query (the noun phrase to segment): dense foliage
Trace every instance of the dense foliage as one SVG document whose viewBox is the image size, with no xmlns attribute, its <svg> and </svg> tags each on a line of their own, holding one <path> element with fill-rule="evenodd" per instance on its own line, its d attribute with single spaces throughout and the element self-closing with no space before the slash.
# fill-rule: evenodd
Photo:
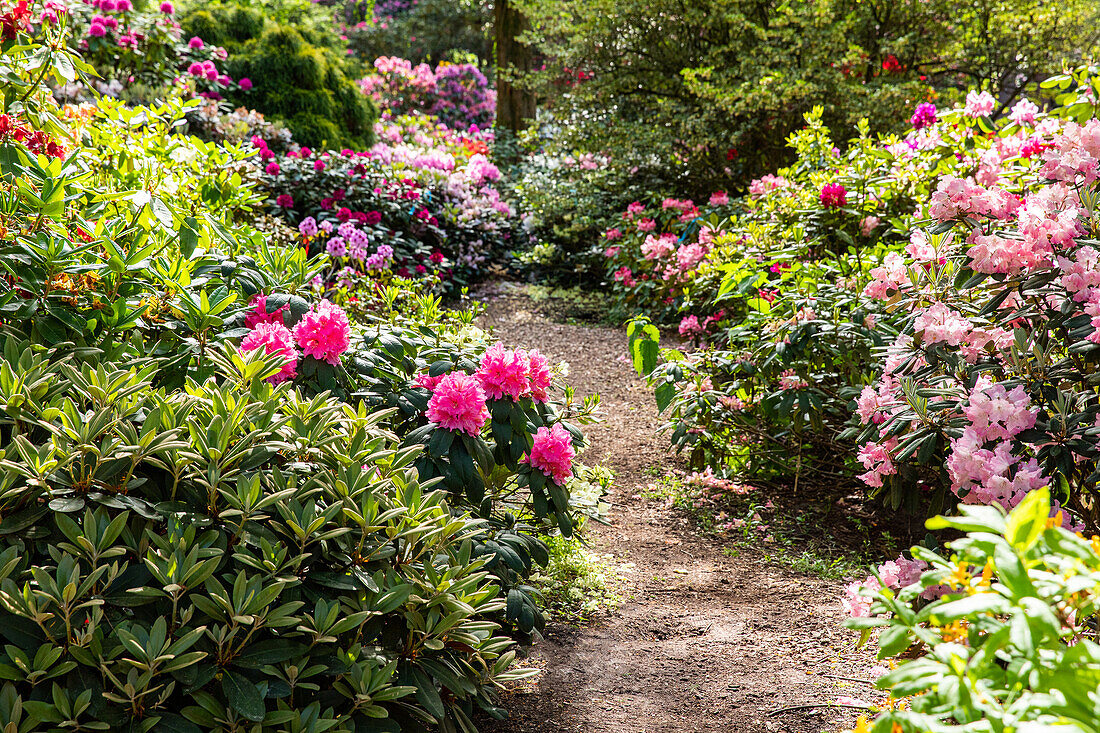
<svg viewBox="0 0 1100 733">
<path fill-rule="evenodd" d="M 1100 708 L 1096 677 L 1100 669 L 1100 654 L 1094 622 L 1099 609 L 1095 589 L 1100 583 L 1100 538 L 1071 533 L 1049 518 L 1050 494 L 1042 488 L 1029 494 L 1007 517 L 1000 507 L 963 506 L 961 516 L 929 520 L 929 527 L 967 533 L 949 544 L 950 554 L 915 548 L 919 559 L 900 571 L 896 565 L 868 586 L 870 616 L 849 620 L 850 627 L 864 630 L 865 640 L 873 629 L 882 628 L 878 638 L 879 658 L 905 657 L 876 684 L 904 703 L 892 707 L 869 723 L 864 715 L 856 729 L 864 732 L 995 730 L 1093 730 Z"/>
<path fill-rule="evenodd" d="M 58 109 L 46 84 L 72 83 L 86 67 L 64 45 L 64 23 L 29 23 L 21 6 L 3 11 L 5 113 L 0 115 L 0 175 L 7 190 L 0 203 L 0 349 L 0 500 L 3 518 L 0 579 L 2 724 L 27 731 L 63 728 L 146 730 L 468 730 L 476 708 L 495 714 L 494 690 L 516 676 L 510 632 L 530 632 L 543 622 L 527 578 L 549 559 L 546 534 L 570 535 L 580 521 L 569 491 L 591 401 L 578 403 L 539 352 L 507 349 L 470 324 L 472 313 L 443 314 L 439 301 L 400 276 L 343 284 L 328 281 L 329 255 L 307 251 L 308 236 L 264 217 L 257 144 L 207 142 L 180 133 L 181 123 L 200 103 L 178 97 L 140 108 L 113 101 Z M 371 231 L 381 250 L 389 231 Z"/>
</svg>

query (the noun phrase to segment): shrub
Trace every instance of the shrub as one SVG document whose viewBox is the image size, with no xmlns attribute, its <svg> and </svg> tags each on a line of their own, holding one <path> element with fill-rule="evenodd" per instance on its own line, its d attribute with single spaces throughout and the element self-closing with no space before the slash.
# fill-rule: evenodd
<svg viewBox="0 0 1100 733">
<path fill-rule="evenodd" d="M 381 56 L 374 61 L 375 73 L 367 75 L 360 82 L 364 92 L 373 98 L 384 111 L 394 115 L 421 112 L 434 116 L 453 129 L 474 131 L 492 126 L 495 114 L 495 92 L 489 88 L 488 80 L 474 64 L 439 63 L 434 71 L 426 64 L 420 64 L 415 67 L 407 60 Z"/>
<path fill-rule="evenodd" d="M 337 45 L 335 38 L 307 23 L 297 25 L 268 21 L 257 10 L 233 5 L 223 5 L 190 12 L 182 17 L 183 29 L 207 41 L 224 45 L 228 52 L 227 72 L 236 79 L 247 78 L 252 83 L 247 91 L 230 91 L 226 96 L 233 103 L 243 104 L 287 125 L 297 141 L 309 146 L 364 147 L 373 143 L 373 125 L 378 113 L 372 102 L 360 93 L 354 81 L 354 68 Z"/>
<path fill-rule="evenodd" d="M 2 289 L 0 300 L 0 551 L 0 671 L 0 725 L 28 731 L 61 728 L 168 730 L 351 730 L 469 729 L 475 708 L 498 716 L 493 690 L 518 675 L 502 625 L 532 630 L 541 620 L 523 579 L 548 556 L 537 533 L 552 522 L 564 533 L 575 526 L 566 478 L 579 437 L 566 429 L 584 410 L 550 405 L 548 366 L 529 359 L 522 374 L 530 399 L 509 382 L 510 399 L 484 434 L 453 436 L 420 385 L 403 376 L 453 353 L 456 373 L 483 349 L 453 330 L 409 326 L 427 346 L 404 347 L 409 337 L 392 315 L 368 328 L 310 290 L 325 261 L 236 222 L 259 202 L 244 162 L 253 149 L 207 143 L 175 133 L 190 104 L 174 99 L 154 107 L 67 108 L 63 124 L 41 78 L 64 78 L 63 70 L 34 68 L 26 57 L 64 59 L 67 52 L 42 54 L 40 28 L 20 28 L 5 68 L 4 99 L 17 100 L 0 118 L 0 177 L 12 192 L 0 202 Z M 476 490 L 470 467 L 488 489 L 476 505 L 464 489 Z M 377 409 L 392 396 L 405 412 Z M 96 147 L 68 148 L 76 139 Z"/>
<path fill-rule="evenodd" d="M 904 731 L 1018 730 L 1060 728 L 1085 731 L 1095 725 L 1098 700 L 1095 678 L 1100 670 L 1100 647 L 1096 644 L 1094 621 L 1099 608 L 1094 590 L 1100 582 L 1100 539 L 1088 540 L 1061 527 L 1049 518 L 1052 507 L 1046 488 L 1032 492 L 1006 517 L 1001 507 L 961 506 L 962 516 L 930 519 L 929 527 L 966 533 L 949 544 L 951 554 L 914 547 L 914 554 L 927 569 L 916 579 L 906 579 L 899 590 L 868 583 L 871 616 L 849 620 L 848 626 L 864 630 L 864 641 L 878 627 L 879 658 L 904 657 L 877 684 L 894 698 L 908 702 L 885 711 L 860 729 L 877 733 Z M 926 597 L 940 598 L 928 604 Z"/>
<path fill-rule="evenodd" d="M 963 502 L 1013 506 L 1031 490 L 1050 484 L 1058 501 L 1092 524 L 1100 520 L 1095 498 L 1097 478 L 1096 425 L 1100 408 L 1091 394 L 1096 355 L 1092 273 L 1098 233 L 1092 219 L 1096 152 L 1090 142 L 1100 121 L 1063 123 L 1030 110 L 1015 117 L 1005 133 L 984 154 L 977 179 L 943 177 L 923 212 L 933 223 L 915 234 L 907 256 L 875 272 L 867 294 L 891 300 L 906 312 L 905 328 L 888 351 L 883 377 L 861 395 L 860 412 L 869 441 L 861 450 L 866 482 L 897 496 L 923 484 L 940 490 L 947 488 Z"/>
<path fill-rule="evenodd" d="M 430 288 L 452 292 L 483 276 L 519 235 L 511 206 L 503 200 L 497 183 L 502 174 L 486 157 L 491 133 L 459 134 L 425 116 L 405 116 L 378 125 L 381 141 L 367 151 L 316 152 L 304 146 L 279 157 L 263 144 L 260 151 L 272 200 L 292 222 L 298 223 L 313 252 L 328 251 L 333 267 L 324 277 L 328 284 L 350 283 L 369 272 L 372 278 L 394 274 L 409 278 L 423 278 Z"/>
</svg>

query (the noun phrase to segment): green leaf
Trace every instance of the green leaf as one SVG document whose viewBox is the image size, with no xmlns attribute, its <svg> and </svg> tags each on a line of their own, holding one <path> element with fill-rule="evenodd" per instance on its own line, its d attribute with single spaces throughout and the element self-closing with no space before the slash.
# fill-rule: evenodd
<svg viewBox="0 0 1100 733">
<path fill-rule="evenodd" d="M 263 721 L 266 711 L 262 696 L 255 684 L 241 674 L 231 670 L 224 670 L 222 678 L 222 688 L 230 707 L 248 720 L 255 722 Z"/>
<path fill-rule="evenodd" d="M 1025 551 L 1035 543 L 1045 528 L 1050 512 L 1050 497 L 1049 488 L 1044 487 L 1028 493 L 1024 499 L 1014 508 L 1007 518 L 1005 530 L 1005 538 L 1019 551 Z"/>
<path fill-rule="evenodd" d="M 181 253 L 184 258 L 190 259 L 194 252 L 199 242 L 198 223 L 194 216 L 189 216 L 184 219 L 179 231 L 179 245 Z"/>
</svg>

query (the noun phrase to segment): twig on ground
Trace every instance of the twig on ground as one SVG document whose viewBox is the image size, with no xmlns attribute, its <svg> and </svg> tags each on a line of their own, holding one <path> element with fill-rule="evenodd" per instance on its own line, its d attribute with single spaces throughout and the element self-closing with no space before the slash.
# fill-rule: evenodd
<svg viewBox="0 0 1100 733">
<path fill-rule="evenodd" d="M 782 713 L 808 709 L 827 708 L 847 708 L 868 711 L 874 708 L 867 706 L 837 703 L 821 703 L 819 704 L 809 704 L 785 707 L 770 711 L 767 714 L 771 716 Z"/>
</svg>

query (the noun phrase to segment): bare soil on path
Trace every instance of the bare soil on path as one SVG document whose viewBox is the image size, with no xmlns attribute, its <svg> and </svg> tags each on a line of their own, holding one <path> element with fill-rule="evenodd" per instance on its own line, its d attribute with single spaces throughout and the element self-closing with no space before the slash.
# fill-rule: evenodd
<svg viewBox="0 0 1100 733">
<path fill-rule="evenodd" d="M 602 462 L 615 472 L 608 527 L 589 522 L 588 538 L 598 553 L 611 554 L 622 568 L 621 607 L 578 629 L 551 624 L 544 637 L 530 646 L 528 662 L 543 669 L 538 679 L 505 695 L 502 704 L 511 714 L 507 720 L 480 723 L 483 733 L 660 733 L 710 731 L 731 733 L 837 731 L 852 724 L 852 711 L 816 706 L 848 696 L 874 702 L 879 696 L 865 683 L 873 662 L 867 651 L 856 650 L 853 634 L 841 627 L 840 585 L 766 563 L 752 552 L 726 555 L 719 540 L 697 534 L 688 518 L 662 501 L 643 497 L 656 472 L 668 473 L 681 468 L 658 429 L 661 423 L 652 394 L 624 358 L 627 351 L 625 330 L 557 322 L 519 287 L 503 284 L 479 294 L 487 309 L 479 322 L 509 346 L 537 347 L 553 361 L 569 362 L 569 381 L 580 394 L 597 393 L 602 397 L 602 422 L 589 428 L 591 447 L 583 456 L 588 465 Z"/>
</svg>

